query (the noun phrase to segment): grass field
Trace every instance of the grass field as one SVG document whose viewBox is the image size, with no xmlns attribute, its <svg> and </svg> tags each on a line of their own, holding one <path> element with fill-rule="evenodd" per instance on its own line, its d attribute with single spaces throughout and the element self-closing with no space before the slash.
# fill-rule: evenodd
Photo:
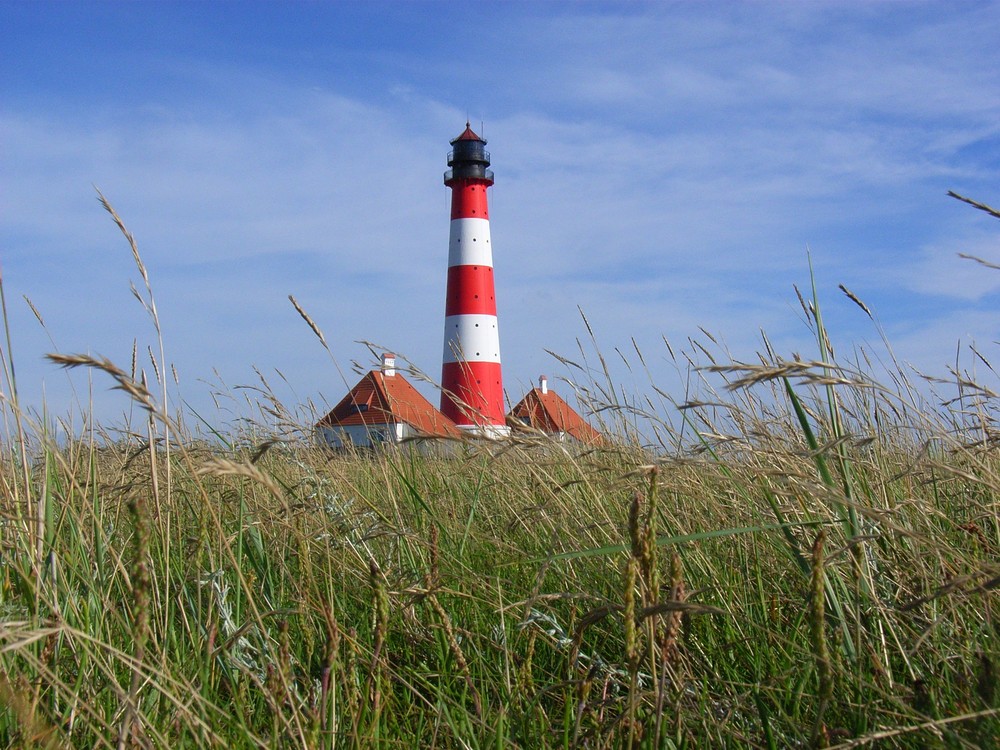
<svg viewBox="0 0 1000 750">
<path fill-rule="evenodd" d="M 1000 471 L 993 392 L 956 372 L 936 388 L 957 398 L 942 406 L 902 368 L 889 369 L 880 386 L 865 363 L 837 364 L 815 299 L 802 304 L 817 339 L 817 362 L 802 362 L 766 350 L 752 366 L 718 360 L 695 402 L 648 404 L 650 416 L 614 403 L 612 384 L 586 384 L 615 442 L 599 449 L 572 451 L 537 437 L 460 446 L 452 459 L 425 457 L 408 450 L 338 456 L 252 428 L 203 440 L 189 434 L 158 392 L 166 367 L 150 383 L 112 363 L 63 354 L 54 360 L 120 387 L 136 406 L 134 423 L 110 433 L 96 427 L 68 438 L 20 413 L 8 358 L 4 359 L 0 598 L 0 742 L 9 747 L 444 747 L 896 747 L 991 748 L 1000 734 L 1000 605 Z M 137 252 L 144 287 L 138 293 L 158 331 L 153 293 Z"/>
</svg>

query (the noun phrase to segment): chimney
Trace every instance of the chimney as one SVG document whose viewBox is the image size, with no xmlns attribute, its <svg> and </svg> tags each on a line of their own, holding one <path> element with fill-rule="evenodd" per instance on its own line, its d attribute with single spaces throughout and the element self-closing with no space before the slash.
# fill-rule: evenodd
<svg viewBox="0 0 1000 750">
<path fill-rule="evenodd" d="M 395 354 L 387 352 L 382 354 L 382 362 L 381 371 L 385 377 L 391 377 L 395 376 Z"/>
<path fill-rule="evenodd" d="M 548 384 L 547 386 L 548 378 L 544 375 L 539 376 L 539 388 L 542 394 L 544 395 L 548 393 Z"/>
</svg>

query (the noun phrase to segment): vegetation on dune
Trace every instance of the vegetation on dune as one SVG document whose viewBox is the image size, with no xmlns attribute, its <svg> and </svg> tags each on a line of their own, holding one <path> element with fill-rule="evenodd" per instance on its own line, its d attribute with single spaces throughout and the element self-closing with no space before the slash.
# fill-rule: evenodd
<svg viewBox="0 0 1000 750">
<path fill-rule="evenodd" d="M 734 363 L 704 347 L 715 366 L 691 372 L 702 383 L 684 404 L 623 404 L 612 383 L 589 381 L 586 390 L 616 444 L 573 452 L 539 438 L 465 445 L 455 458 L 434 458 L 406 450 L 334 455 L 249 425 L 242 433 L 196 440 L 168 413 L 162 364 L 150 380 L 93 358 L 59 355 L 54 361 L 107 377 L 142 409 L 127 429 L 68 436 L 20 412 L 7 337 L 0 531 L 0 737 L 8 747 L 842 747 L 996 747 L 999 734 L 1000 465 L 994 420 L 997 395 L 963 371 L 950 374 L 957 396 L 932 405 L 907 370 L 893 364 L 879 385 L 862 353 L 849 367 L 836 360 L 814 291 L 802 307 L 819 345 L 817 361 L 783 360 L 767 346 L 755 364 Z M 152 292 L 133 239 L 126 232 L 144 281 L 140 297 L 159 332 Z"/>
</svg>

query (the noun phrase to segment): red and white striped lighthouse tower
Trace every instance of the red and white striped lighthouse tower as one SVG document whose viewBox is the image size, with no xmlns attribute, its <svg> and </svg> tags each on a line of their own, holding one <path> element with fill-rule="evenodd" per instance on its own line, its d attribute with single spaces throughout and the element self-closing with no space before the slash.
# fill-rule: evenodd
<svg viewBox="0 0 1000 750">
<path fill-rule="evenodd" d="M 465 131 L 451 142 L 453 150 L 448 157 L 449 170 L 444 174 L 444 182 L 452 191 L 449 258 L 446 300 L 441 411 L 463 429 L 472 434 L 493 438 L 510 434 L 506 426 L 487 196 L 487 190 L 494 182 L 485 140 L 475 133 L 467 123 Z"/>
</svg>

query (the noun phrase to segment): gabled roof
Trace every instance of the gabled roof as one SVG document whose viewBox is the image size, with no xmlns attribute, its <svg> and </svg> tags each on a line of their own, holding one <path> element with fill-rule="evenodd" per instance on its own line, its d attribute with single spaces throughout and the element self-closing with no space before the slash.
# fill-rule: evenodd
<svg viewBox="0 0 1000 750">
<path fill-rule="evenodd" d="M 371 370 L 351 390 L 316 426 L 321 427 L 362 425 L 371 426 L 400 423 L 406 423 L 427 437 L 461 437 L 461 432 L 452 421 L 434 407 L 397 371 L 394 375 L 388 376 L 379 370 Z"/>
<path fill-rule="evenodd" d="M 547 433 L 566 433 L 581 443 L 594 445 L 603 442 L 603 436 L 589 424 L 557 394 L 548 389 L 544 394 L 540 388 L 534 388 L 511 410 L 511 416 L 517 419 L 526 420 L 531 427 Z"/>
</svg>

